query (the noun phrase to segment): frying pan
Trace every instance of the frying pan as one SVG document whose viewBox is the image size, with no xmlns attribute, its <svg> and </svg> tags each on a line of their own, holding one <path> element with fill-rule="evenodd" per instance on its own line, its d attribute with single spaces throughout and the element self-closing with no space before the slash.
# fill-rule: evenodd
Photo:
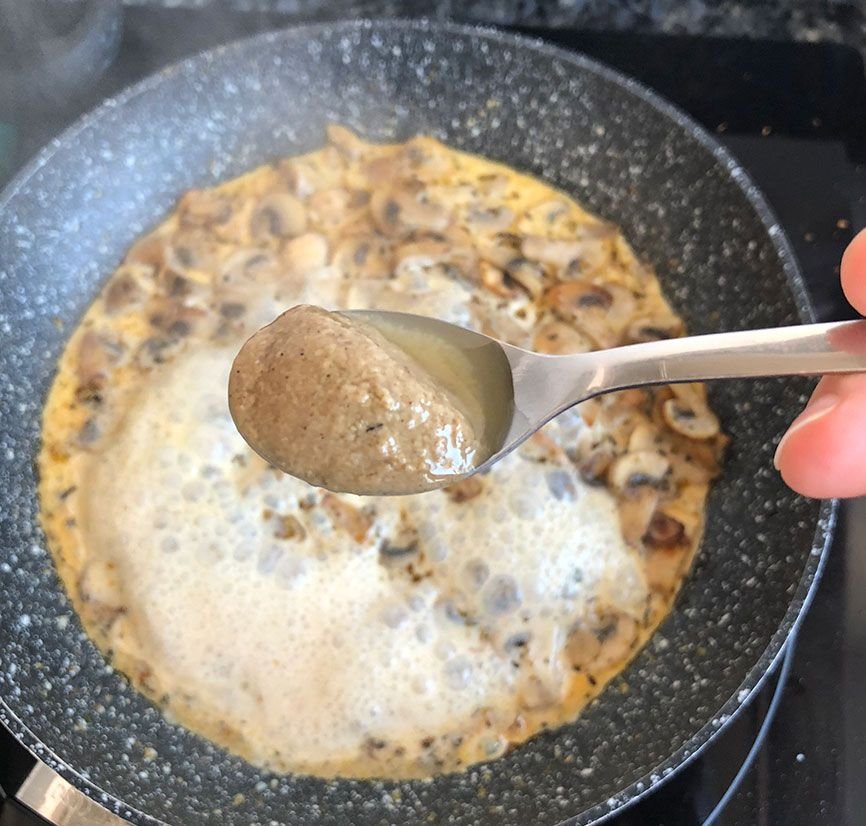
<svg viewBox="0 0 866 826">
<path fill-rule="evenodd" d="M 655 265 L 667 293 L 694 333 L 788 324 L 811 316 L 789 244 L 760 194 L 730 156 L 687 117 L 636 83 L 587 59 L 529 40 L 491 31 L 430 23 L 356 22 L 294 29 L 261 36 L 194 57 L 136 86 L 78 122 L 32 162 L 5 192 L 0 213 L 0 681 L 0 720 L 65 781 L 136 824 L 308 824 L 475 823 L 545 824 L 594 822 L 646 792 L 700 751 L 727 723 L 757 687 L 805 610 L 821 566 L 834 519 L 834 507 L 795 497 L 772 470 L 773 445 L 803 398 L 804 385 L 786 379 L 724 384 L 713 389 L 713 401 L 733 441 L 724 477 L 712 491 L 703 547 L 672 613 L 631 666 L 574 724 L 536 738 L 493 763 L 427 782 L 326 781 L 302 776 L 271 776 L 169 722 L 110 668 L 84 634 L 59 583 L 38 527 L 33 460 L 38 446 L 40 409 L 65 338 L 133 239 L 163 216 L 183 190 L 212 184 L 261 163 L 320 146 L 326 122 L 344 123 L 371 139 L 402 139 L 421 131 L 546 178 L 621 227 L 640 255 Z"/>
</svg>

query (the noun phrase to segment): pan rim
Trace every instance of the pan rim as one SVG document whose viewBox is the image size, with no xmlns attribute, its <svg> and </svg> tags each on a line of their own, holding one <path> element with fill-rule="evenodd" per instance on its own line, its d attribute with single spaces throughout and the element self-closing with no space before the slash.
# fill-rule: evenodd
<svg viewBox="0 0 866 826">
<path fill-rule="evenodd" d="M 120 91 L 84 114 L 37 152 L 0 192 L 0 210 L 6 210 L 17 194 L 60 148 L 113 111 L 158 87 L 167 79 L 228 52 L 243 51 L 259 43 L 270 43 L 285 37 L 375 29 L 444 32 L 457 35 L 482 37 L 495 44 L 527 49 L 561 61 L 613 83 L 651 105 L 653 109 L 684 130 L 722 166 L 754 210 L 780 260 L 788 287 L 801 322 L 814 321 L 814 314 L 794 251 L 772 208 L 744 168 L 725 147 L 688 114 L 639 81 L 584 54 L 553 45 L 539 37 L 488 26 L 418 18 L 394 18 L 384 17 L 295 24 L 238 39 L 188 56 L 165 67 Z M 810 553 L 784 615 L 768 643 L 731 697 L 695 732 L 651 772 L 635 780 L 606 801 L 559 822 L 558 826 L 587 826 L 602 823 L 644 797 L 692 762 L 753 699 L 784 653 L 787 640 L 796 633 L 812 601 L 827 560 L 838 511 L 838 500 L 828 500 L 821 502 Z M 0 721 L 26 749 L 84 794 L 121 816 L 151 826 L 169 826 L 166 822 L 133 807 L 85 777 L 42 742 L 0 697 Z M 720 718 L 726 719 L 722 726 L 713 723 Z"/>
</svg>

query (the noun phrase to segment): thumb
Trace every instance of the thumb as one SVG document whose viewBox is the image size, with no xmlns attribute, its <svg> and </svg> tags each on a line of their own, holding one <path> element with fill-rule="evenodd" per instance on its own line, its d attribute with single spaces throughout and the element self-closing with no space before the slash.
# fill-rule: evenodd
<svg viewBox="0 0 866 826">
<path fill-rule="evenodd" d="M 807 407 L 795 420 L 779 444 L 774 462 L 787 485 L 803 495 L 816 498 L 852 497 L 866 494 L 866 373 L 826 377 L 820 382 Z"/>
</svg>

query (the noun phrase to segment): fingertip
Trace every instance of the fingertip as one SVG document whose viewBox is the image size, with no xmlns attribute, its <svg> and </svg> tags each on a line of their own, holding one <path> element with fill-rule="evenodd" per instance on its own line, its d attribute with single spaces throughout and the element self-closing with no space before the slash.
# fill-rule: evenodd
<svg viewBox="0 0 866 826">
<path fill-rule="evenodd" d="M 860 313 L 866 314 L 866 230 L 862 230 L 853 239 L 843 254 L 840 270 L 841 283 L 847 299 Z"/>
<path fill-rule="evenodd" d="M 866 376 L 858 376 L 861 385 L 847 395 L 839 396 L 829 393 L 819 397 L 796 419 L 780 444 L 775 461 L 785 483 L 802 495 L 813 498 L 844 498 L 863 495 L 866 489 Z"/>
</svg>

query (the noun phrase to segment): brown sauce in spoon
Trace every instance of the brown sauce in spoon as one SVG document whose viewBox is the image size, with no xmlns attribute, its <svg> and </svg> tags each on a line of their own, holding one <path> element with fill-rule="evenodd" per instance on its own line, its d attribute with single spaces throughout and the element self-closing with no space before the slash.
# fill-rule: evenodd
<svg viewBox="0 0 866 826">
<path fill-rule="evenodd" d="M 236 425 L 249 444 L 270 463 L 316 486 L 368 495 L 415 493 L 436 488 L 467 474 L 491 452 L 482 442 L 484 423 L 480 401 L 473 393 L 471 365 L 457 347 L 420 332 L 427 363 L 436 367 L 437 376 L 365 319 L 302 304 L 289 310 L 250 338 L 235 359 L 229 385 L 229 404 Z M 412 332 L 394 326 L 390 335 L 411 339 Z"/>
</svg>

